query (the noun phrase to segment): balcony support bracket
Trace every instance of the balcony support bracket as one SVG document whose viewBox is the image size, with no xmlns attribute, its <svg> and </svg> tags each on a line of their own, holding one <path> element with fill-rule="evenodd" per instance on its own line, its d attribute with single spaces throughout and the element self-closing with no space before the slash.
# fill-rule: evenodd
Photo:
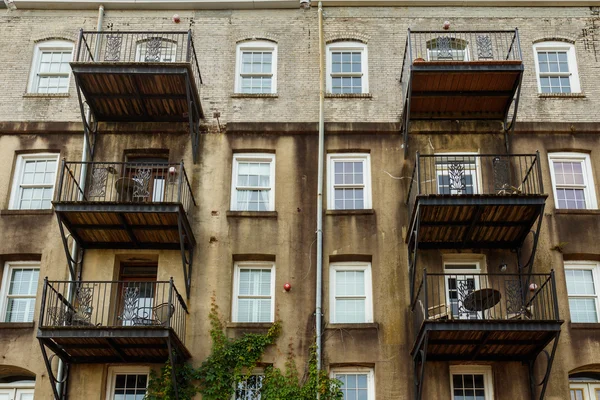
<svg viewBox="0 0 600 400">
<path fill-rule="evenodd" d="M 549 353 L 545 350 L 538 354 L 544 354 L 547 362 L 545 371 L 544 376 L 541 382 L 537 386 L 541 386 L 540 394 L 538 398 L 536 395 L 536 385 L 534 374 L 535 360 L 536 362 L 537 358 L 530 360 L 528 364 L 529 370 L 529 375 L 531 395 L 531 400 L 543 400 L 545 395 L 553 363 L 555 357 L 560 335 L 560 330 L 555 335 L 552 348 L 551 353 Z"/>
<path fill-rule="evenodd" d="M 421 217 L 420 219 L 420 207 L 416 211 L 417 217 L 414 225 L 414 229 L 409 235 L 413 238 L 409 242 L 407 247 L 408 249 L 408 256 L 410 287 L 410 296 L 411 300 L 414 300 L 416 279 L 417 266 L 418 254 L 419 234 Z"/>
<path fill-rule="evenodd" d="M 199 123 L 200 125 L 201 112 L 199 106 L 195 103 L 194 98 L 192 94 L 192 83 L 189 75 L 186 75 L 186 93 L 188 105 L 188 117 L 190 133 L 191 134 L 193 159 L 194 164 L 197 163 L 199 142 L 200 128 Z"/>
<path fill-rule="evenodd" d="M 415 352 L 414 359 L 414 372 L 415 396 L 415 400 L 421 400 L 423 393 L 423 387 L 425 376 L 425 368 L 427 359 L 427 355 L 428 339 L 429 335 L 427 333 L 423 341 L 422 349 Z"/>
<path fill-rule="evenodd" d="M 503 123 L 503 127 L 505 138 L 505 145 L 507 154 L 510 154 L 510 149 L 509 145 L 508 134 L 513 132 L 516 123 L 518 107 L 519 103 L 523 72 L 522 70 L 516 83 L 516 88 L 513 89 L 513 93 L 517 93 L 513 98 L 512 102 L 509 103 L 505 110 L 505 117 Z M 512 116 L 509 124 L 509 113 L 510 107 L 514 102 L 514 108 Z"/>
<path fill-rule="evenodd" d="M 81 83 L 78 75 L 74 74 L 76 85 L 78 98 L 85 137 L 87 145 L 87 149 L 89 156 L 89 160 L 92 161 L 94 156 L 96 142 L 98 129 L 98 122 L 90 105 L 84 99 L 81 89 Z M 86 104 L 88 109 L 86 110 Z"/>
<path fill-rule="evenodd" d="M 64 355 L 61 355 L 61 350 L 58 348 L 49 348 L 55 353 L 49 356 L 47 350 L 47 343 L 46 343 L 40 339 L 39 341 L 43 358 L 45 364 L 55 400 L 69 400 L 67 395 L 68 391 L 69 365 L 68 361 Z M 52 369 L 52 360 L 55 356 L 59 357 L 66 367 L 65 368 L 63 377 L 59 380 L 55 375 Z"/>
<path fill-rule="evenodd" d="M 178 215 L 178 228 L 180 244 L 180 248 L 182 260 L 182 264 L 184 276 L 186 293 L 188 300 L 190 296 L 192 265 L 194 252 L 194 243 L 193 239 L 191 235 L 187 234 L 181 215 Z M 186 249 L 186 241 L 189 243 L 188 247 Z"/>
<path fill-rule="evenodd" d="M 57 216 L 59 229 L 68 264 L 71 280 L 79 280 L 77 274 L 81 275 L 81 268 L 83 264 L 84 249 L 81 245 L 81 242 L 76 234 L 70 233 L 73 238 L 78 244 L 79 252 L 76 260 L 72 257 L 68 242 L 68 237 L 65 231 L 65 226 L 71 232 L 77 232 L 73 229 L 70 229 L 66 220 L 62 218 L 60 213 L 56 213 Z"/>
<path fill-rule="evenodd" d="M 411 65 L 410 76 L 408 80 L 407 94 L 406 98 L 403 112 L 402 117 L 402 128 L 403 138 L 404 158 L 406 159 L 408 155 L 408 144 L 410 124 L 410 113 L 412 93 L 412 67 Z"/>
</svg>

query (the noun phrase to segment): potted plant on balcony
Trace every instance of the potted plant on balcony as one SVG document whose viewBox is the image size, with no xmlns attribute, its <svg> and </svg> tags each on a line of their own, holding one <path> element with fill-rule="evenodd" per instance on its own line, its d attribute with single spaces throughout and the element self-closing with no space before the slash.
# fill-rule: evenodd
<svg viewBox="0 0 600 400">
<path fill-rule="evenodd" d="M 422 54 L 418 54 L 416 58 L 415 57 L 414 62 L 423 62 L 426 60 L 420 55 Z"/>
</svg>

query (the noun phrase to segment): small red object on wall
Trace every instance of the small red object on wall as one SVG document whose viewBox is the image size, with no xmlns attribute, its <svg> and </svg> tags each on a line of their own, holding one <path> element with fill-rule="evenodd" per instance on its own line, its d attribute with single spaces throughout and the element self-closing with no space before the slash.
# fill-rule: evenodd
<svg viewBox="0 0 600 400">
<path fill-rule="evenodd" d="M 291 285 L 289 283 L 285 283 L 283 287 L 285 291 L 290 291 L 291 289 Z"/>
</svg>

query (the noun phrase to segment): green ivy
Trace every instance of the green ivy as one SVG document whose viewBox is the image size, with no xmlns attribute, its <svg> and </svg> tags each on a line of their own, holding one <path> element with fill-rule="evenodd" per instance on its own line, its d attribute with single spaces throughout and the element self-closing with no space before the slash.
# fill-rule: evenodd
<svg viewBox="0 0 600 400">
<path fill-rule="evenodd" d="M 172 379 L 172 370 L 170 362 L 168 360 L 162 367 L 159 375 L 153 370 L 150 371 L 150 378 L 147 393 L 144 400 L 153 400 L 176 399 Z M 188 364 L 181 364 L 176 366 L 176 375 L 177 379 L 179 400 L 191 400 L 198 391 L 197 387 L 193 385 L 193 381 L 198 379 L 197 370 Z"/>
</svg>

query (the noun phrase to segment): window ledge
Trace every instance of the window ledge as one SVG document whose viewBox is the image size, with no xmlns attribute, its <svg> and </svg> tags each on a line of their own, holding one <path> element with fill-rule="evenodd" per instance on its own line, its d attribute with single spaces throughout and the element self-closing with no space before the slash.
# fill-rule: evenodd
<svg viewBox="0 0 600 400">
<path fill-rule="evenodd" d="M 19 323 L 4 322 L 0 323 L 0 329 L 32 329 L 34 326 L 34 322 L 25 322 Z"/>
<path fill-rule="evenodd" d="M 26 93 L 22 96 L 25 98 L 66 98 L 70 97 L 70 93 Z"/>
<path fill-rule="evenodd" d="M 277 219 L 278 215 L 277 211 L 227 211 L 226 216 L 233 218 L 273 218 Z"/>
<path fill-rule="evenodd" d="M 0 215 L 4 216 L 5 215 L 52 215 L 54 211 L 51 209 L 26 210 L 15 209 L 9 209 L 5 210 L 0 210 Z"/>
<path fill-rule="evenodd" d="M 230 329 L 267 329 L 271 328 L 272 325 L 273 327 L 273 323 L 261 323 L 235 322 L 229 322 L 226 324 L 226 328 Z"/>
<path fill-rule="evenodd" d="M 373 94 L 369 93 L 344 93 L 338 94 L 330 93 L 326 93 L 324 98 L 360 98 L 371 99 Z"/>
<path fill-rule="evenodd" d="M 561 98 L 565 99 L 570 98 L 584 98 L 587 96 L 583 93 L 538 93 L 538 98 Z"/>
<path fill-rule="evenodd" d="M 555 214 L 560 215 L 600 215 L 600 210 L 596 209 L 555 209 Z"/>
<path fill-rule="evenodd" d="M 326 210 L 326 215 L 331 215 L 335 216 L 340 215 L 371 215 L 375 214 L 373 209 L 358 209 L 356 210 Z"/>
<path fill-rule="evenodd" d="M 273 94 L 265 93 L 235 93 L 231 95 L 231 98 L 279 98 L 278 94 L 274 93 Z"/>
<path fill-rule="evenodd" d="M 348 330 L 359 329 L 363 330 L 366 329 L 374 329 L 379 330 L 379 323 L 373 322 L 375 323 L 331 323 L 326 325 L 325 329 L 335 330 L 336 329 Z"/>
<path fill-rule="evenodd" d="M 595 329 L 600 330 L 600 323 L 570 323 L 570 327 L 573 329 Z"/>
</svg>

